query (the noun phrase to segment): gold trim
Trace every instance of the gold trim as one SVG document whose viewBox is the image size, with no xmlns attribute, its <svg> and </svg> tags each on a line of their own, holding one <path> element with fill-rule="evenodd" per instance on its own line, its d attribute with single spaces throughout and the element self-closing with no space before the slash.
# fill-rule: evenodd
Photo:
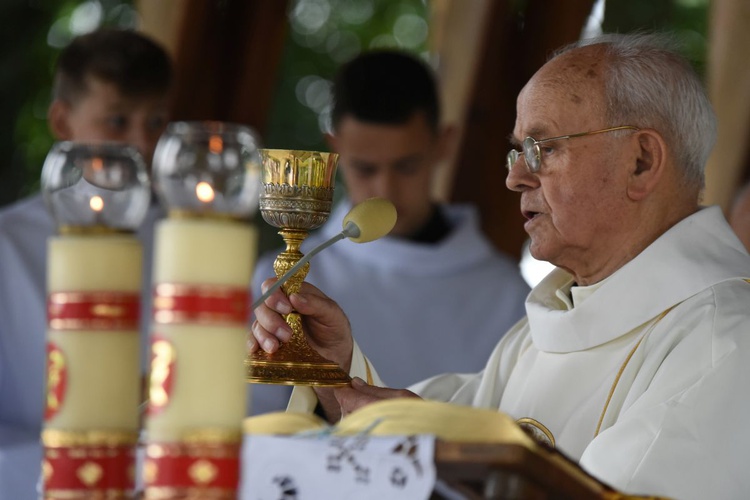
<svg viewBox="0 0 750 500">
<path fill-rule="evenodd" d="M 127 311 L 126 307 L 116 305 L 106 304 L 97 304 L 92 306 L 91 306 L 90 310 L 93 315 L 101 317 L 118 318 L 124 316 Z"/>
<path fill-rule="evenodd" d="M 232 489 L 193 487 L 155 487 L 145 487 L 144 496 L 144 500 L 172 500 L 176 499 L 185 500 L 236 500 L 237 496 L 237 491 L 233 487 Z"/>
<path fill-rule="evenodd" d="M 188 476 L 196 483 L 202 487 L 213 481 L 218 476 L 219 472 L 218 468 L 215 464 L 208 460 L 203 459 L 199 459 L 188 468 Z"/>
<path fill-rule="evenodd" d="M 74 490 L 55 489 L 45 490 L 43 500 L 132 500 L 133 496 L 131 489 L 125 490 L 112 489 L 100 490 L 84 490 L 80 489 Z"/>
<path fill-rule="evenodd" d="M 146 460 L 166 460 L 170 458 L 185 457 L 212 459 L 234 459 L 238 458 L 241 445 L 241 438 L 231 441 L 225 441 L 205 442 L 195 441 L 185 442 L 181 441 L 177 442 L 162 442 L 148 443 L 146 446 Z"/>
<path fill-rule="evenodd" d="M 185 432 L 180 442 L 187 444 L 236 444 L 242 442 L 242 431 L 239 429 L 222 429 L 217 428 L 213 429 L 198 429 Z"/>
<path fill-rule="evenodd" d="M 373 383 L 373 379 L 371 369 L 368 361 L 365 357 L 364 359 L 366 370 L 366 381 L 368 385 L 372 385 Z"/>
<path fill-rule="evenodd" d="M 653 330 L 656 326 L 676 305 L 673 305 L 661 313 L 651 326 L 641 337 L 629 353 L 620 368 L 611 387 L 606 401 L 598 422 L 594 435 L 594 437 L 598 436 L 609 405 L 621 377 L 629 362 L 641 343 Z"/>
<path fill-rule="evenodd" d="M 549 441 L 549 443 L 552 447 L 556 447 L 556 442 L 553 433 L 544 425 L 540 422 L 532 418 L 526 417 L 522 417 L 524 418 L 517 419 L 516 422 L 520 427 L 524 424 L 531 426 L 543 433 Z"/>
<path fill-rule="evenodd" d="M 106 431 L 102 430 L 92 431 L 66 431 L 55 429 L 44 429 L 41 434 L 42 442 L 45 447 L 52 448 L 75 447 L 86 446 L 90 447 L 97 446 L 127 446 L 137 444 L 138 438 L 138 433 L 131 431 Z"/>
<path fill-rule="evenodd" d="M 202 298 L 234 298 L 237 294 L 247 293 L 247 289 L 243 286 L 235 285 L 211 284 L 191 284 L 162 282 L 154 285 L 153 290 L 154 294 L 160 299 L 174 297 L 181 298 L 185 296 L 196 296 Z"/>
<path fill-rule="evenodd" d="M 226 213 L 210 212 L 203 212 L 193 211 L 186 209 L 170 209 L 167 216 L 171 219 L 188 220 L 193 219 L 214 220 L 218 220 L 241 223 L 246 222 L 246 218 Z"/>
<path fill-rule="evenodd" d="M 176 351 L 171 341 L 156 334 L 152 335 L 151 353 L 152 357 L 148 389 L 149 399 L 148 401 L 151 411 L 160 411 L 166 408 L 170 401 L 171 397 L 171 382 L 170 377 L 173 376 L 174 366 L 176 359 Z M 170 384 L 168 388 L 167 384 L 168 380 Z"/>
<path fill-rule="evenodd" d="M 42 463 L 42 478 L 44 483 L 47 483 L 55 470 L 49 461 L 43 458 Z"/>
<path fill-rule="evenodd" d="M 102 225 L 83 226 L 69 225 L 61 225 L 59 228 L 59 234 L 64 235 L 104 235 L 119 234 L 130 235 L 135 234 L 133 230 L 118 229 Z"/>
<path fill-rule="evenodd" d="M 50 292 L 47 298 L 49 303 L 55 305 L 78 304 L 92 302 L 103 302 L 109 305 L 122 304 L 132 304 L 139 301 L 139 292 L 136 290 L 117 290 L 103 291 L 99 290 L 97 291 L 70 291 Z"/>
<path fill-rule="evenodd" d="M 61 319 L 51 319 L 48 324 L 48 329 L 56 331 L 90 331 L 94 330 L 113 331 L 137 334 L 138 330 L 137 319 L 115 319 L 107 318 L 75 319 L 71 318 Z"/>
<path fill-rule="evenodd" d="M 101 465 L 93 461 L 87 461 L 76 469 L 76 475 L 81 482 L 89 488 L 93 487 L 97 483 L 101 480 L 104 475 L 104 471 Z"/>
</svg>

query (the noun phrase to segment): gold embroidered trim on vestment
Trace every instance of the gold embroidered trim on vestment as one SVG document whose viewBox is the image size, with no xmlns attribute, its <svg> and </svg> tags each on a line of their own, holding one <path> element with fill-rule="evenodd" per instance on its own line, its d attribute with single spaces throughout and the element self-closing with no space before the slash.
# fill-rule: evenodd
<svg viewBox="0 0 750 500">
<path fill-rule="evenodd" d="M 659 316 L 651 326 L 641 337 L 629 353 L 619 370 L 611 387 L 606 401 L 598 422 L 594 435 L 595 438 L 599 433 L 607 410 L 617 385 L 624 371 L 632 357 L 644 339 L 656 326 L 675 306 L 672 306 L 661 313 Z"/>
</svg>

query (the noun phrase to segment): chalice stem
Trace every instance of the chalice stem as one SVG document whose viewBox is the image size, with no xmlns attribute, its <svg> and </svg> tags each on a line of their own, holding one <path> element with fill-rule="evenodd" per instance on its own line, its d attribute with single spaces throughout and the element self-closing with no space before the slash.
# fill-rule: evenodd
<svg viewBox="0 0 750 500">
<path fill-rule="evenodd" d="M 295 229 L 283 229 L 279 231 L 286 245 L 286 249 L 278 255 L 274 263 L 274 271 L 279 280 L 304 257 L 300 250 L 300 246 L 309 233 L 305 230 Z M 287 343 L 303 349 L 309 349 L 302 328 L 302 319 L 299 313 L 294 311 L 283 316 L 291 328 L 293 333 L 292 337 Z M 310 265 L 308 261 L 286 281 L 281 287 L 287 296 L 299 292 L 301 285 L 309 271 Z"/>
<path fill-rule="evenodd" d="M 277 277 L 280 278 L 299 262 L 304 256 L 300 250 L 301 245 L 308 233 L 306 230 L 294 229 L 283 229 L 278 232 L 282 237 L 286 245 L 286 249 L 278 255 L 274 263 L 274 271 Z M 282 285 L 282 289 L 287 296 L 299 292 L 301 285 L 309 271 L 309 261 Z"/>
<path fill-rule="evenodd" d="M 305 265 L 309 263 L 310 259 L 321 251 L 335 243 L 352 235 L 343 230 L 342 232 L 315 247 L 306 254 L 281 276 L 277 276 L 278 280 L 261 295 L 252 305 L 252 310 L 254 310 L 268 298 L 273 293 L 279 288 L 300 269 Z"/>
</svg>

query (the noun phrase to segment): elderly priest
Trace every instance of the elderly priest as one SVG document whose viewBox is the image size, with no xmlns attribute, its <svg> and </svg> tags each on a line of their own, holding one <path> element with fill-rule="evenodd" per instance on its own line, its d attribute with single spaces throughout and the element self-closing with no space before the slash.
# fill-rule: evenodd
<svg viewBox="0 0 750 500">
<path fill-rule="evenodd" d="M 750 498 L 750 476 L 745 469 L 750 460 L 750 299 L 750 257 L 727 224 L 718 207 L 699 207 L 704 165 L 715 140 L 715 118 L 699 78 L 662 36 L 642 35 L 610 35 L 578 43 L 559 52 L 534 75 L 518 96 L 513 148 L 507 156 L 507 187 L 521 193 L 521 206 L 534 257 L 554 263 L 558 267 L 530 293 L 526 303 L 527 315 L 499 342 L 482 373 L 440 375 L 412 387 L 410 391 L 380 388 L 378 378 L 353 340 L 346 317 L 336 304 L 310 285 L 289 299 L 276 292 L 257 311 L 253 348 L 273 351 L 291 335 L 280 314 L 293 307 L 305 315 L 310 344 L 356 376 L 364 378 L 369 370 L 373 386 L 355 378 L 350 388 L 328 389 L 295 388 L 289 408 L 310 411 L 319 403 L 331 421 L 371 401 L 390 397 L 414 396 L 500 410 L 580 463 L 590 473 L 624 492 L 683 498 Z"/>
</svg>

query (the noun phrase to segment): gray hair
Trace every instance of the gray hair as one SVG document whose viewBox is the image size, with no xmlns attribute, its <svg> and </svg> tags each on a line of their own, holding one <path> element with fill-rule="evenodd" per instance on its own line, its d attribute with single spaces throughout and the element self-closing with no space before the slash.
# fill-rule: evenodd
<svg viewBox="0 0 750 500">
<path fill-rule="evenodd" d="M 687 60 L 678 53 L 676 41 L 667 34 L 609 34 L 582 40 L 562 48 L 554 54 L 553 58 L 572 49 L 594 45 L 604 45 L 608 61 L 605 80 L 605 96 L 607 108 L 607 118 L 611 126 L 634 125 L 643 128 L 653 128 L 661 133 L 676 159 L 677 164 L 684 168 L 685 183 L 703 188 L 705 164 L 716 141 L 717 127 L 715 114 L 701 80 Z"/>
</svg>

